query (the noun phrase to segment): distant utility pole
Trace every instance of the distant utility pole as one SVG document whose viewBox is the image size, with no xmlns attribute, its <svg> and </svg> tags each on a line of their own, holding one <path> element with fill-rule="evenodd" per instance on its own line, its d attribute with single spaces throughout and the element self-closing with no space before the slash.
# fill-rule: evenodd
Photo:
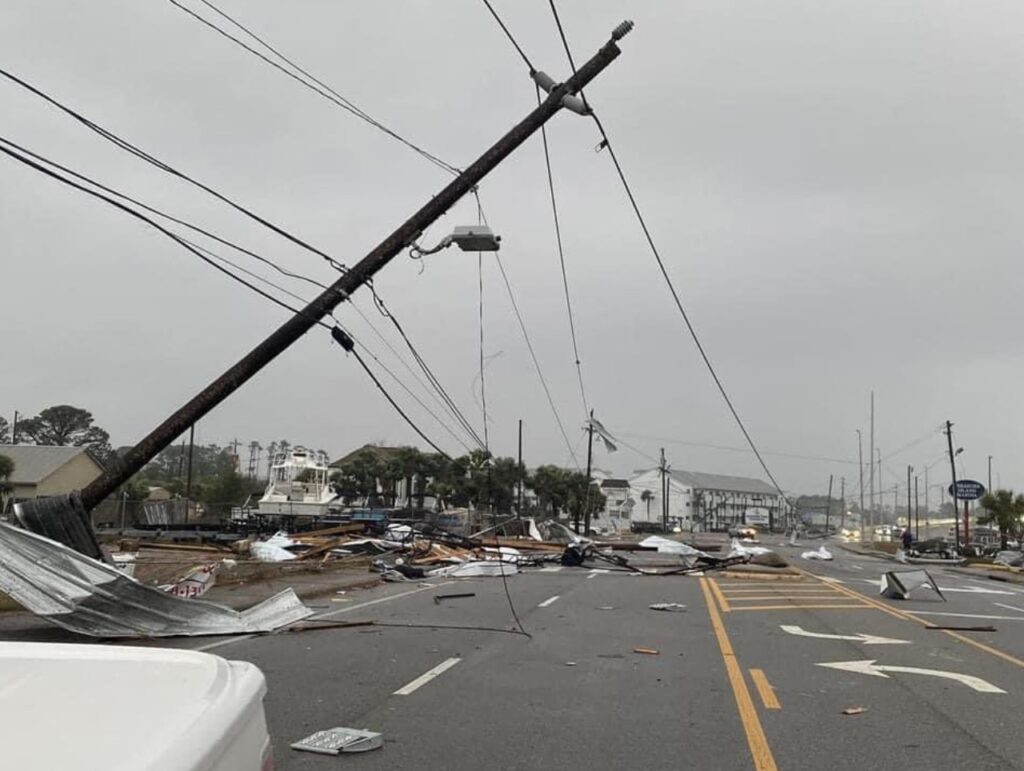
<svg viewBox="0 0 1024 771">
<path fill-rule="evenodd" d="M 913 467 L 909 465 L 907 467 L 907 529 L 910 529 L 912 523 L 911 512 L 911 475 L 913 471 Z"/>
<path fill-rule="evenodd" d="M 988 455 L 988 492 L 992 493 L 992 461 L 993 457 L 992 455 Z"/>
<path fill-rule="evenodd" d="M 918 482 L 919 476 L 914 476 L 914 504 L 915 526 L 915 539 L 920 540 L 920 518 L 918 490 Z"/>
<path fill-rule="evenodd" d="M 667 469 L 664 448 L 660 448 L 660 463 L 659 467 L 661 483 L 662 513 L 662 519 L 663 529 L 667 531 L 668 513 L 668 490 Z"/>
<path fill-rule="evenodd" d="M 842 503 L 841 512 L 841 518 L 840 531 L 845 530 L 845 511 L 846 507 L 845 492 L 845 477 L 841 477 L 841 499 Z"/>
<path fill-rule="evenodd" d="M 873 515 L 875 504 L 875 480 L 874 469 L 875 447 L 875 413 L 874 392 L 872 389 L 870 403 L 870 437 L 869 448 L 870 506 Z M 873 524 L 874 517 L 871 515 L 869 524 Z M 865 528 L 862 522 L 862 531 Z"/>
<path fill-rule="evenodd" d="M 591 532 L 591 521 L 590 502 L 591 500 L 590 489 L 592 470 L 592 454 L 594 427 L 593 424 L 593 408 L 589 412 L 588 429 L 587 470 L 586 473 L 586 485 L 584 497 L 584 536 L 590 536 Z M 578 519 L 576 531 L 578 534 Z"/>
<path fill-rule="evenodd" d="M 833 475 L 830 473 L 829 479 L 825 521 L 825 534 L 828 535 L 829 530 L 833 481 Z"/>
<path fill-rule="evenodd" d="M 948 451 L 951 468 L 954 516 L 955 520 L 955 548 L 959 552 L 960 544 L 960 531 L 959 514 L 957 506 L 956 489 L 956 478 L 955 457 L 953 449 L 952 436 L 952 428 L 953 424 L 947 419 L 945 430 L 947 438 Z"/>
<path fill-rule="evenodd" d="M 517 519 L 521 519 L 523 502 L 524 471 L 522 458 L 523 440 L 523 421 L 519 418 L 518 425 L 518 462 L 517 471 L 518 483 L 517 506 Z"/>
<path fill-rule="evenodd" d="M 194 442 L 194 436 L 195 426 L 193 423 L 189 429 L 189 441 L 187 463 L 187 469 L 185 503 L 185 520 L 187 523 L 192 489 L 193 460 Z"/>
<path fill-rule="evenodd" d="M 575 96 L 622 53 L 617 44 L 632 28 L 632 22 L 623 22 L 613 31 L 610 40 L 566 81 L 553 87 L 546 98 L 524 118 L 356 264 L 346 268 L 340 277 L 263 341 L 185 404 L 122 456 L 111 463 L 109 469 L 80 492 L 80 500 L 86 510 L 90 510 L 139 470 L 186 429 L 197 422 L 319 323 L 321 319 L 346 300 L 407 247 L 427 228 L 443 216 L 461 199 L 475 189 L 481 180 L 563 108 L 566 97 Z M 355 344 L 340 328 L 333 328 L 331 335 L 347 351 Z"/>
<path fill-rule="evenodd" d="M 15 409 L 14 414 L 11 435 L 11 445 L 18 445 L 18 432 L 19 412 Z"/>
<path fill-rule="evenodd" d="M 862 441 L 862 432 L 858 428 L 857 432 L 858 438 L 859 494 L 859 500 L 861 529 L 861 540 L 863 540 L 863 527 L 865 514 L 864 505 L 864 483 L 863 464 Z"/>
</svg>

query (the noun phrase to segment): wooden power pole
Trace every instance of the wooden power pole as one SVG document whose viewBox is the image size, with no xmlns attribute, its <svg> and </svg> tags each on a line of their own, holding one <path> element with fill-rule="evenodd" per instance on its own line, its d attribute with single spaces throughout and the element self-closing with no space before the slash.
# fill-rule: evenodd
<svg viewBox="0 0 1024 771">
<path fill-rule="evenodd" d="M 621 54 L 617 44 L 632 28 L 632 22 L 623 22 L 612 32 L 611 39 L 568 80 L 553 87 L 546 99 L 363 258 L 262 342 L 158 426 L 122 456 L 112 461 L 108 469 L 80 492 L 80 502 L 88 511 L 105 498 L 184 432 L 217 406 L 294 343 L 367 282 L 464 196 L 472 191 L 484 177 L 563 108 L 563 99 L 578 93 Z M 335 330 L 335 339 L 349 350 L 352 345 L 351 339 Z"/>
</svg>

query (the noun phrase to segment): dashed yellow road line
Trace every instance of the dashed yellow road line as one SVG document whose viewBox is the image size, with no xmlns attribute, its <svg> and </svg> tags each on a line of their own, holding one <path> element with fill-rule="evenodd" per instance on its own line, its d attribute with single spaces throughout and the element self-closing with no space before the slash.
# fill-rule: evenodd
<svg viewBox="0 0 1024 771">
<path fill-rule="evenodd" d="M 723 659 L 730 684 L 734 694 L 739 715 L 744 729 L 754 765 L 755 771 L 777 771 L 776 764 L 758 715 L 712 593 L 714 583 L 702 577 L 700 581 L 710 619 Z"/>
<path fill-rule="evenodd" d="M 752 668 L 748 671 L 753 682 L 766 709 L 777 710 L 781 709 L 781 704 L 778 699 L 773 688 L 762 669 Z"/>
<path fill-rule="evenodd" d="M 872 607 L 895 617 L 916 622 L 927 627 L 931 622 L 901 610 L 889 606 L 873 598 L 869 597 L 847 587 L 838 585 L 830 582 L 823 581 L 821 582 L 831 587 L 837 592 L 859 600 L 866 603 Z M 1024 669 L 1024 660 L 951 630 L 942 630 L 944 634 Z M 806 575 L 819 579 L 821 578 L 805 571 Z"/>
<path fill-rule="evenodd" d="M 745 602 L 769 600 L 792 600 L 801 601 L 808 600 L 835 599 L 835 594 L 831 592 L 825 593 L 818 592 L 813 594 L 809 593 L 796 595 L 789 594 L 775 593 L 752 595 L 735 596 L 729 595 L 728 598 L 731 605 L 738 602 Z"/>
</svg>

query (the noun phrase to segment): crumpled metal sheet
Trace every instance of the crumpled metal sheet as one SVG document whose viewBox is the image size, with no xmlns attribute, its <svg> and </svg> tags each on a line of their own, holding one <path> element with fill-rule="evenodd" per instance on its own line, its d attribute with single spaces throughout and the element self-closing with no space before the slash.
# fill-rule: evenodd
<svg viewBox="0 0 1024 771">
<path fill-rule="evenodd" d="M 15 504 L 14 510 L 19 523 L 26 529 L 60 543 L 92 558 L 103 561 L 104 557 L 91 523 L 90 515 L 77 494 L 71 494 L 26 500 Z"/>
<path fill-rule="evenodd" d="M 0 522 L 0 589 L 37 616 L 76 633 L 97 637 L 154 637 L 241 634 L 273 631 L 308 617 L 315 612 L 303 604 L 290 588 L 242 612 L 206 601 L 182 599 L 141 583 L 110 566 L 79 553 L 50 539 Z"/>
</svg>

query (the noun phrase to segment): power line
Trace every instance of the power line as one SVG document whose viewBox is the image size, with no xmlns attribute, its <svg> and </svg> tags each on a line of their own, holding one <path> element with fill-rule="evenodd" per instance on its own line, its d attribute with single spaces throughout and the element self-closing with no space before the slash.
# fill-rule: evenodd
<svg viewBox="0 0 1024 771">
<path fill-rule="evenodd" d="M 348 350 L 357 361 L 392 406 L 412 429 L 428 444 L 441 455 L 447 459 L 451 460 L 450 456 L 446 453 L 436 444 L 418 427 L 398 404 L 381 383 L 359 354 L 354 349 Z"/>
<path fill-rule="evenodd" d="M 528 332 L 506 272 L 500 257 L 496 254 L 496 260 L 511 303 L 530 356 L 556 423 L 569 451 L 569 457 L 579 470 L 580 465 L 576 456 L 576 449 L 569 438 L 554 401 Z"/>
<path fill-rule="evenodd" d="M 725 451 L 751 453 L 750 447 L 737 447 L 706 443 L 687 441 L 664 437 L 644 435 L 633 433 L 616 432 L 616 437 L 626 436 L 635 438 L 681 445 Z M 857 460 L 798 454 L 767 450 L 762 453 L 767 456 L 772 456 L 803 460 L 828 462 L 853 465 L 857 465 Z"/>
<path fill-rule="evenodd" d="M 6 78 L 44 100 L 114 145 L 161 170 L 190 184 L 222 201 L 244 215 L 297 245 L 320 257 L 337 270 L 344 271 L 346 267 L 324 252 L 284 229 L 278 226 L 224 195 L 144 151 L 135 145 L 87 118 L 48 94 L 5 70 L 0 69 L 0 75 Z"/>
<path fill-rule="evenodd" d="M 483 0 L 485 5 L 508 39 L 523 60 L 531 74 L 536 71 L 535 69 L 527 56 L 488 0 Z"/>
<path fill-rule="evenodd" d="M 289 240 L 324 259 L 337 270 L 344 271 L 346 267 L 326 253 L 251 211 L 247 208 L 142 150 L 126 140 L 96 123 L 37 88 L 1 68 L 0 74 L 49 103 L 116 146 L 163 171 L 186 181 Z M 427 378 L 441 393 L 444 399 L 451 407 L 455 416 L 477 444 L 483 444 L 431 372 Z M 390 312 L 386 313 L 399 330 L 420 366 L 429 372 L 429 368 Z M 224 243 L 230 243 L 205 231 L 175 219 L 179 222 Z M 383 304 L 370 281 L 368 286 L 378 304 Z M 252 251 L 241 249 L 252 257 Z M 270 263 L 278 270 L 283 270 L 274 263 Z M 311 282 L 323 287 L 319 282 Z M 242 248 L 231 244 L 235 248 Z"/>
<path fill-rule="evenodd" d="M 591 115 L 602 137 L 602 146 L 607 149 L 615 167 L 617 173 L 646 239 L 676 306 L 689 333 L 730 412 L 759 463 L 773 485 L 782 497 L 786 497 L 781 487 L 769 468 L 728 394 L 703 345 L 684 307 L 657 248 L 649 229 L 604 128 L 596 113 L 591 110 Z"/>
<path fill-rule="evenodd" d="M 149 225 L 187 250 L 211 266 L 265 298 L 295 314 L 301 314 L 301 310 L 293 307 L 236 275 L 222 266 L 205 254 L 208 250 L 199 250 L 182 237 L 162 226 L 154 220 L 109 196 L 86 187 L 5 146 L 9 142 L 0 136 L 0 152 L 37 171 L 81 192 L 96 198 Z M 222 261 L 235 265 L 224 258 L 217 258 Z M 327 327 L 323 321 L 317 320 L 318 324 Z"/>
<path fill-rule="evenodd" d="M 216 263 L 221 262 L 234 268 L 306 305 L 306 299 L 226 258 L 163 227 L 153 220 L 116 200 L 113 195 L 131 201 L 162 217 L 173 220 L 197 230 L 203 231 L 133 199 L 80 173 L 75 172 L 32 151 L 22 150 L 34 160 L 4 146 L 22 147 L 0 136 L 0 152 L 62 183 L 96 198 L 146 223 L 214 268 L 268 300 L 298 315 L 301 310 L 264 291 Z M 458 441 L 458 437 L 370 351 L 362 346 L 425 410 Z M 92 190 L 45 167 L 44 163 L 60 169 L 82 181 L 110 193 L 110 196 Z M 318 324 L 328 330 L 332 327 L 319 319 Z M 251 252 L 251 254 L 264 262 L 274 264 L 270 261 Z M 402 416 L 411 423 L 407 415 L 402 412 Z M 374 378 L 379 388 L 384 387 Z M 366 368 L 366 363 L 359 359 L 360 363 Z M 225 241 L 232 246 L 238 246 Z"/>
<path fill-rule="evenodd" d="M 586 396 L 576 335 L 574 315 L 571 301 L 562 239 L 548 144 L 545 127 L 541 126 L 541 133 L 550 198 L 565 299 L 575 364 L 583 407 L 584 415 L 588 414 L 589 406 Z M 536 91 L 538 106 L 541 102 L 540 89 L 537 85 Z"/>
<path fill-rule="evenodd" d="M 234 18 L 221 10 L 207 0 L 200 0 L 203 4 L 228 21 L 309 80 L 305 80 L 212 22 L 186 7 L 176 0 L 169 0 L 170 3 L 198 21 L 278 70 L 331 103 L 366 122 L 409 148 L 443 170 L 456 176 L 462 171 L 433 154 L 416 145 L 375 119 L 323 81 L 310 73 Z"/>
<path fill-rule="evenodd" d="M 482 411 L 483 431 L 485 450 L 489 451 L 488 419 L 486 398 L 484 352 L 484 297 L 482 252 L 478 252 L 479 313 L 479 370 Z"/>
</svg>

